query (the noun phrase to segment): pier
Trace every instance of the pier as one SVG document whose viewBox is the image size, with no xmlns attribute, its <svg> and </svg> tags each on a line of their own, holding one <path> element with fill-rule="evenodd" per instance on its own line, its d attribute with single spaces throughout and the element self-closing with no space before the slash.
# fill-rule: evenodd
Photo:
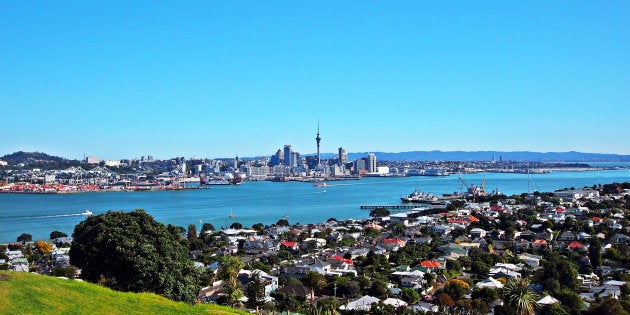
<svg viewBox="0 0 630 315">
<path fill-rule="evenodd" d="M 366 210 L 373 210 L 379 208 L 384 208 L 393 212 L 400 212 L 417 209 L 419 210 L 434 209 L 446 209 L 446 205 L 418 204 L 399 204 L 397 205 L 361 205 L 359 209 Z"/>
</svg>

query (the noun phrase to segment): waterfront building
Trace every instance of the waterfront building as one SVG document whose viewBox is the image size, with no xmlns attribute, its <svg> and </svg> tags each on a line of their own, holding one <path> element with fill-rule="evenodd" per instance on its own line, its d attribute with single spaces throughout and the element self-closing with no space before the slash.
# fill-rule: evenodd
<svg viewBox="0 0 630 315">
<path fill-rule="evenodd" d="M 373 173 L 377 172 L 377 164 L 376 155 L 370 152 L 366 158 L 366 169 L 368 172 L 369 173 Z"/>
<path fill-rule="evenodd" d="M 339 154 L 338 161 L 339 165 L 342 166 L 346 165 L 348 162 L 348 158 L 347 151 L 341 147 L 338 150 L 338 156 Z"/>
<path fill-rule="evenodd" d="M 290 145 L 285 145 L 284 148 L 284 159 L 283 164 L 286 166 L 291 167 L 295 166 L 295 161 L 294 159 L 295 157 L 293 153 L 292 146 Z"/>
<path fill-rule="evenodd" d="M 354 167 L 355 173 L 359 174 L 366 171 L 366 160 L 364 159 L 358 159 L 360 160 L 356 160 L 355 163 Z"/>
</svg>

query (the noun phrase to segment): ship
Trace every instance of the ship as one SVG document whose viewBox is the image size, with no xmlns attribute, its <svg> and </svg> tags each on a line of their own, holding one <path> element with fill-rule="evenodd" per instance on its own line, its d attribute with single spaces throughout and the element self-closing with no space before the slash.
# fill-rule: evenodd
<svg viewBox="0 0 630 315">
<path fill-rule="evenodd" d="M 200 185 L 230 185 L 231 183 L 228 179 L 224 178 L 215 177 L 201 176 L 200 179 Z"/>
<path fill-rule="evenodd" d="M 325 183 L 316 183 L 312 186 L 317 187 L 325 187 L 328 185 Z"/>
<path fill-rule="evenodd" d="M 415 203 L 428 203 L 440 201 L 438 197 L 432 194 L 428 194 L 420 191 L 416 189 L 412 193 L 405 197 L 400 198 L 402 202 Z"/>
</svg>

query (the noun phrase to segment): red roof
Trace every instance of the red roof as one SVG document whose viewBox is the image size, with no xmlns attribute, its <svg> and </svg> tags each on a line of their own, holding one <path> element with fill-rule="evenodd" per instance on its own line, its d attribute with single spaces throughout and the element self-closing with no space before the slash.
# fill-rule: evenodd
<svg viewBox="0 0 630 315">
<path fill-rule="evenodd" d="M 584 248 L 584 245 L 579 242 L 575 241 L 574 241 L 568 245 L 569 248 L 574 249 L 579 249 Z"/>
<path fill-rule="evenodd" d="M 422 261 L 421 264 L 422 267 L 431 268 L 440 268 L 441 266 L 442 265 L 438 262 L 430 260 L 424 260 L 426 261 Z"/>
<path fill-rule="evenodd" d="M 404 241 L 398 238 L 388 238 L 383 240 L 383 243 L 390 244 L 400 244 L 404 243 Z"/>
<path fill-rule="evenodd" d="M 591 218 L 592 221 L 594 222 L 598 222 L 604 220 L 601 218 L 596 216 L 596 217 Z"/>
<path fill-rule="evenodd" d="M 336 255 L 332 257 L 334 259 L 332 260 L 340 261 L 344 262 L 348 264 L 353 264 L 353 260 L 351 259 L 346 259 L 341 256 L 337 255 Z"/>
<path fill-rule="evenodd" d="M 535 245 L 542 245 L 540 246 L 545 245 L 545 246 L 547 245 L 547 241 L 546 240 L 538 239 L 540 240 L 536 240 L 532 243 Z"/>
<path fill-rule="evenodd" d="M 504 209 L 504 207 L 502 206 L 492 206 L 491 205 L 490 210 L 495 211 L 503 211 Z"/>
<path fill-rule="evenodd" d="M 471 215 L 469 215 L 468 218 L 469 221 L 472 222 L 477 222 L 480 220 L 475 217 Z"/>
<path fill-rule="evenodd" d="M 284 241 L 280 242 L 281 245 L 287 247 L 295 247 L 297 244 L 297 242 L 287 241 Z"/>
</svg>

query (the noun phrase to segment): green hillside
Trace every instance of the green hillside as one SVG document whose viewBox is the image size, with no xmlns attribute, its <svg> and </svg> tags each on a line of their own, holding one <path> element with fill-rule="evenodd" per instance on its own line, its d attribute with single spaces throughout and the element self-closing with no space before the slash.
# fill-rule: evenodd
<svg viewBox="0 0 630 315">
<path fill-rule="evenodd" d="M 0 271 L 0 314 L 139 314 L 248 314 L 248 313 L 230 308 L 214 305 L 196 305 L 192 306 L 184 303 L 172 301 L 155 294 L 145 293 L 130 293 L 114 291 L 94 284 L 27 273 Z"/>
</svg>

